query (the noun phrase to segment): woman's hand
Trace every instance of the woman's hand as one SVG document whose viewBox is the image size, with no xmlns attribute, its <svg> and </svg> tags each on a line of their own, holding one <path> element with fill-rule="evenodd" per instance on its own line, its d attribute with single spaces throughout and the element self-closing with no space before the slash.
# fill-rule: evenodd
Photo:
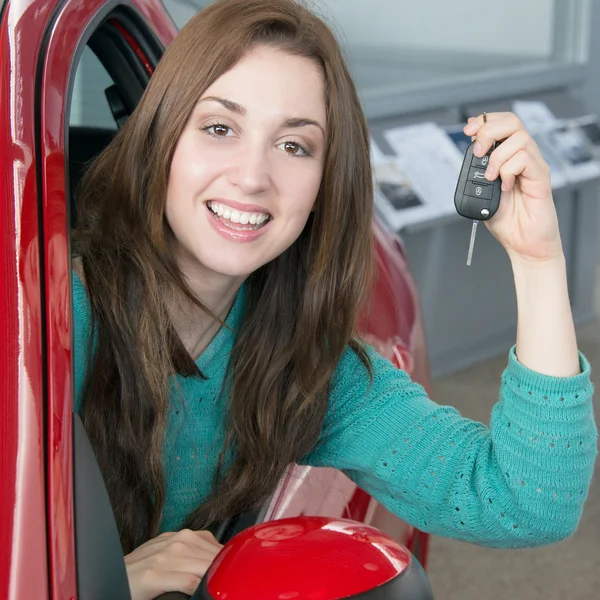
<svg viewBox="0 0 600 600">
<path fill-rule="evenodd" d="M 502 141 L 491 154 L 485 177 L 491 181 L 500 176 L 502 180 L 502 192 L 499 207 L 495 215 L 484 223 L 506 250 L 512 261 L 519 260 L 540 263 L 563 257 L 562 245 L 559 232 L 558 221 L 552 195 L 550 170 L 543 158 L 537 145 L 527 132 L 519 119 L 512 113 L 489 113 L 485 124 L 482 115 L 468 120 L 463 133 L 474 137 L 477 142 L 474 147 L 474 154 L 479 157 L 485 155 L 496 141 Z"/>
<path fill-rule="evenodd" d="M 474 147 L 474 154 L 480 157 L 488 152 L 494 141 L 502 141 L 490 155 L 488 180 L 495 180 L 500 174 L 503 189 L 497 213 L 485 224 L 506 250 L 511 260 L 515 281 L 518 314 L 516 351 L 519 362 L 529 368 L 540 373 L 557 377 L 567 377 L 578 374 L 580 370 L 575 333 L 569 300 L 565 261 L 559 231 L 558 220 L 551 192 L 550 169 L 542 157 L 538 147 L 513 113 L 490 113 L 484 125 L 483 116 L 470 119 L 463 133 L 476 137 L 479 147 Z"/>
<path fill-rule="evenodd" d="M 185 529 L 176 533 L 165 533 L 148 541 L 126 556 L 125 560 L 132 600 L 151 600 L 166 592 L 177 591 L 192 595 L 200 583 L 201 579 L 222 547 L 210 532 Z"/>
</svg>

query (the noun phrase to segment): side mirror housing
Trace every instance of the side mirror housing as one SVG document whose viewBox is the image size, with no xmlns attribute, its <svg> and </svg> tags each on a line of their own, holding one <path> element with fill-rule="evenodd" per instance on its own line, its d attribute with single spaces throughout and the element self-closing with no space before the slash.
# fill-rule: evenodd
<svg viewBox="0 0 600 600">
<path fill-rule="evenodd" d="M 373 600 L 433 600 L 428 578 L 420 564 L 407 549 L 389 536 L 374 528 L 351 520 L 322 517 L 296 517 L 256 525 L 240 533 L 227 543 L 213 562 L 191 600 L 333 600 L 350 599 Z"/>
</svg>

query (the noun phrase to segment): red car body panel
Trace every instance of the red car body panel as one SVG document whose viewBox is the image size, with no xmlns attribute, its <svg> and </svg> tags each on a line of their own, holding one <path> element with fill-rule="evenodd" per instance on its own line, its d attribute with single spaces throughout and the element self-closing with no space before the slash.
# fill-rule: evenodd
<svg viewBox="0 0 600 600">
<path fill-rule="evenodd" d="M 66 103 L 70 90 L 74 53 L 95 16 L 105 9 L 105 0 L 18 0 L 3 4 L 0 34 L 0 267 L 0 342 L 4 352 L 0 369 L 0 598 L 19 600 L 30 598 L 65 600 L 77 597 L 73 511 L 72 401 L 70 269 L 66 188 Z M 375 222 L 374 228 L 380 277 L 370 308 L 361 321 L 360 329 L 376 347 L 428 389 L 429 377 L 416 288 L 396 239 Z M 128 4 L 137 10 L 165 47 L 178 32 L 161 3 L 155 0 L 136 0 Z M 351 485 L 342 501 L 343 515 L 366 521 L 368 510 L 374 510 L 371 498 Z M 289 497 L 284 479 L 270 509 L 273 517 Z M 148 70 L 140 49 L 132 46 Z"/>
<path fill-rule="evenodd" d="M 0 366 L 1 403 L 0 408 L 0 472 L 2 476 L 0 503 L 0 596 L 4 598 L 29 598 L 38 593 L 43 599 L 48 596 L 48 579 L 45 540 L 46 523 L 44 402 L 42 348 L 43 341 L 39 259 L 37 167 L 35 162 L 34 75 L 43 29 L 53 5 L 41 3 L 34 8 L 27 2 L 16 2 L 4 7 L 0 34 L 0 101 L 2 124 L 0 128 L 0 178 L 2 189 L 0 201 L 0 266 L 2 277 L 0 288 L 0 338 L 3 356 Z"/>
<path fill-rule="evenodd" d="M 52 599 L 76 597 L 76 583 L 73 516 L 72 455 L 71 418 L 72 410 L 71 352 L 70 311 L 71 313 L 69 242 L 67 237 L 65 137 L 66 128 L 64 108 L 68 93 L 73 58 L 82 36 L 91 21 L 106 5 L 105 0 L 87 0 L 83 2 L 66 2 L 51 27 L 47 41 L 41 85 L 42 184 L 46 295 L 47 351 L 48 386 L 47 391 L 48 421 L 48 439 L 53 441 L 48 446 L 47 485 L 48 495 L 48 542 Z M 166 47 L 178 32 L 160 3 L 139 0 L 135 5 Z"/>
<path fill-rule="evenodd" d="M 239 534 L 218 554 L 206 575 L 206 586 L 212 598 L 225 598 L 229 600 L 246 600 L 253 598 L 262 600 L 352 598 L 381 587 L 405 572 L 412 559 L 411 554 L 393 539 L 376 529 L 351 521 L 318 517 L 301 518 L 297 517 L 274 523 L 264 523 Z"/>
</svg>

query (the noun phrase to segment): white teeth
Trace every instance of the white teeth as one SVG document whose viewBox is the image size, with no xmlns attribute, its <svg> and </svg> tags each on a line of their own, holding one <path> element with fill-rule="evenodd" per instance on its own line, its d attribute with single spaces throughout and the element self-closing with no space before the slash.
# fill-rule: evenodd
<svg viewBox="0 0 600 600">
<path fill-rule="evenodd" d="M 253 225 L 260 225 L 269 219 L 270 215 L 267 213 L 258 213 L 244 212 L 229 208 L 225 205 L 210 200 L 207 204 L 210 210 L 224 219 L 230 220 L 234 223 L 244 225 L 248 224 Z"/>
</svg>

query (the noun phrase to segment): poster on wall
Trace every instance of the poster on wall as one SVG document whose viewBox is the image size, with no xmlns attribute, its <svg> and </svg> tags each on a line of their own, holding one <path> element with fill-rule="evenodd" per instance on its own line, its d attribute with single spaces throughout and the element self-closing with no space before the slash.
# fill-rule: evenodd
<svg viewBox="0 0 600 600">
<path fill-rule="evenodd" d="M 392 230 L 399 231 L 407 226 L 436 218 L 436 211 L 424 203 L 415 190 L 397 158 L 390 156 L 382 156 L 374 162 L 373 166 L 375 199 L 375 206 L 381 217 Z"/>
<path fill-rule="evenodd" d="M 406 154 L 385 155 L 372 139 L 371 148 L 375 196 L 375 206 L 378 213 L 388 226 L 395 231 L 400 231 L 405 227 L 434 220 L 452 211 L 441 208 L 438 201 L 431 202 L 431 194 L 428 199 L 423 193 L 427 188 L 426 182 L 418 181 L 417 171 L 407 158 Z"/>
<path fill-rule="evenodd" d="M 595 151 L 593 143 L 577 120 L 569 119 L 558 119 L 552 112 L 546 104 L 540 101 L 529 101 L 515 100 L 512 105 L 513 111 L 521 120 L 525 127 L 537 143 L 544 158 L 550 167 L 552 176 L 552 187 L 556 189 L 569 183 L 576 184 L 583 181 L 600 178 L 600 170 L 599 153 Z"/>
<path fill-rule="evenodd" d="M 386 157 L 373 142 L 373 166 L 376 189 L 375 199 L 378 210 L 390 227 L 397 231 L 407 226 L 435 220 L 455 213 L 454 194 L 462 162 L 462 154 L 439 126 L 433 123 L 420 124 L 394 128 L 384 132 L 384 137 L 395 154 Z"/>
</svg>

